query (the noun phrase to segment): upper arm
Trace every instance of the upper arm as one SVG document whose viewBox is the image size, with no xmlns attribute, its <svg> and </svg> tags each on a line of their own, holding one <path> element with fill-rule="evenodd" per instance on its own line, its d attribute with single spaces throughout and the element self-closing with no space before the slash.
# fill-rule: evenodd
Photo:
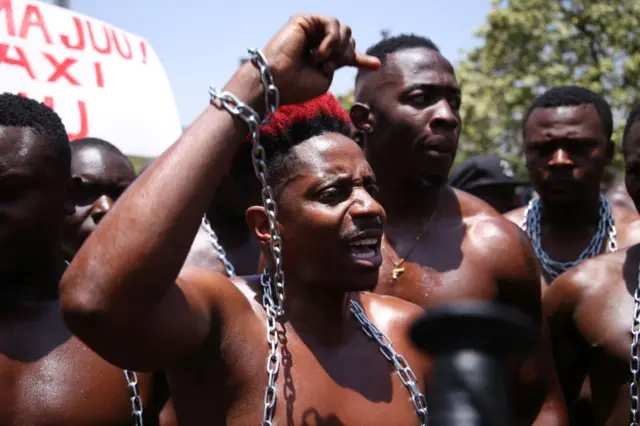
<svg viewBox="0 0 640 426">
<path fill-rule="evenodd" d="M 528 314 L 538 323 L 542 317 L 542 310 L 540 278 L 540 270 L 535 253 L 526 234 L 515 225 L 502 221 L 504 224 L 497 225 L 495 235 L 488 243 L 493 249 L 488 251 L 492 258 L 499 295 L 499 300 Z"/>
<path fill-rule="evenodd" d="M 71 329 L 90 347 L 108 361 L 123 368 L 134 369 L 138 371 L 157 371 L 167 369 L 195 352 L 212 333 L 214 327 L 220 322 L 216 306 L 216 294 L 221 286 L 226 287 L 232 286 L 227 278 L 219 274 L 193 268 L 190 272 L 184 273 L 168 289 L 160 300 L 152 304 L 140 306 L 140 312 L 125 312 L 116 309 L 117 314 L 111 315 L 108 308 L 106 312 L 65 309 L 65 318 Z"/>
<path fill-rule="evenodd" d="M 522 220 L 524 216 L 524 209 L 526 208 L 519 208 L 503 214 L 503 217 L 507 220 L 513 223 L 519 227 Z"/>
<path fill-rule="evenodd" d="M 578 301 L 580 293 L 580 286 L 575 280 L 577 271 L 573 270 L 559 276 L 551 285 L 544 298 L 543 303 L 544 312 L 548 322 L 559 379 L 565 395 L 569 402 L 578 395 L 587 372 L 588 362 L 587 356 L 589 352 L 587 343 L 580 334 L 575 324 L 573 317 Z"/>
</svg>

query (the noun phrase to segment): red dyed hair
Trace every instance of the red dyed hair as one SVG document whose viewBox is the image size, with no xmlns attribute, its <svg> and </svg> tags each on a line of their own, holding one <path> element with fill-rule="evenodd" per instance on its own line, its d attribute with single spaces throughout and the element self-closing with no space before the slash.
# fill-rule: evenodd
<svg viewBox="0 0 640 426">
<path fill-rule="evenodd" d="M 297 122 L 306 121 L 319 116 L 331 116 L 347 123 L 350 124 L 350 117 L 338 101 L 335 96 L 328 92 L 323 95 L 301 104 L 289 105 L 285 105 L 278 108 L 269 124 L 260 127 L 261 134 L 272 136 L 283 134 Z"/>
</svg>

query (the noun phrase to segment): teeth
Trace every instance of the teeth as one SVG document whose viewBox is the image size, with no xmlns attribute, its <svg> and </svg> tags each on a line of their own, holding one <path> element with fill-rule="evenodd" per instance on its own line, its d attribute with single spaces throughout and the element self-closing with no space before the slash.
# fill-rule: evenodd
<svg viewBox="0 0 640 426">
<path fill-rule="evenodd" d="M 373 250 L 368 250 L 368 251 L 361 253 L 353 253 L 353 256 L 358 259 L 367 259 L 371 258 L 375 256 L 375 251 Z"/>
<path fill-rule="evenodd" d="M 368 239 L 364 239 L 352 242 L 351 245 L 356 246 L 360 246 L 364 245 L 368 246 L 371 245 L 375 245 L 378 243 L 378 239 L 374 238 L 370 238 Z"/>
</svg>

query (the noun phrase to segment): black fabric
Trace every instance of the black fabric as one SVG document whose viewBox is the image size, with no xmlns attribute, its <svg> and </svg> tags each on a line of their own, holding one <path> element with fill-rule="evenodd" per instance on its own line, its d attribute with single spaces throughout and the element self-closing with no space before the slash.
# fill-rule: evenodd
<svg viewBox="0 0 640 426">
<path fill-rule="evenodd" d="M 468 190 L 482 186 L 495 185 L 511 185 L 515 186 L 526 185 L 529 183 L 515 180 L 510 167 L 506 161 L 495 155 L 491 154 L 483 154 L 477 156 L 471 157 L 458 165 L 451 174 L 450 181 L 450 185 L 461 190 Z"/>
</svg>

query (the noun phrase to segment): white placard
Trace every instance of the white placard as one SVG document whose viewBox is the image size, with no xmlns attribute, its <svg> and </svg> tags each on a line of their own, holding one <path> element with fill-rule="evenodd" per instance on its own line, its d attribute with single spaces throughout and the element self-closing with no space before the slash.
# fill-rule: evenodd
<svg viewBox="0 0 640 426">
<path fill-rule="evenodd" d="M 182 130 L 175 101 L 167 76 L 155 52 L 146 40 L 90 17 L 48 4 L 24 0 L 0 0 L 0 92 L 19 93 L 47 104 L 61 116 L 71 139 L 89 136 L 105 139 L 117 146 L 126 154 L 148 157 L 156 157 L 178 138 Z"/>
</svg>

